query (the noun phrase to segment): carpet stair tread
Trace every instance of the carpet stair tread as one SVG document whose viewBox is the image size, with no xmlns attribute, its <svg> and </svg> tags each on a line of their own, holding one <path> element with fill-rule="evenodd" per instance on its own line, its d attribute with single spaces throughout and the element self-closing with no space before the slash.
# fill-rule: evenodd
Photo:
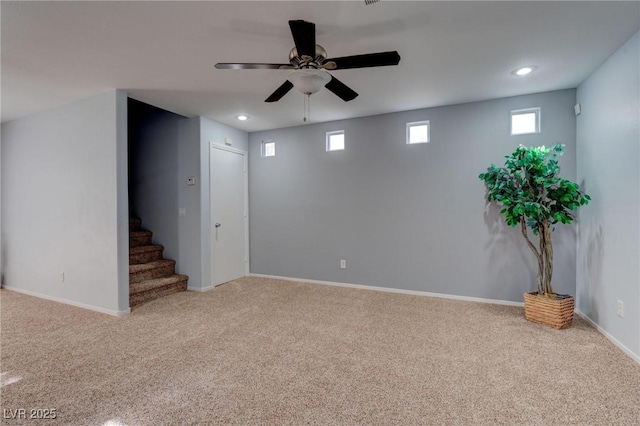
<svg viewBox="0 0 640 426">
<path fill-rule="evenodd" d="M 141 219 L 139 218 L 130 218 L 130 231 L 135 231 L 140 229 L 141 223 Z"/>
<path fill-rule="evenodd" d="M 156 244 L 153 244 L 144 246 L 136 247 L 131 247 L 129 251 L 130 255 L 133 254 L 137 254 L 150 252 L 157 251 L 163 251 L 164 247 L 161 245 Z"/>
<path fill-rule="evenodd" d="M 151 236 L 153 233 L 151 231 L 145 230 L 138 230 L 134 231 L 130 231 L 130 237 L 138 237 Z"/>
<path fill-rule="evenodd" d="M 130 242 L 129 257 L 129 264 L 142 264 L 157 260 L 163 259 L 163 254 L 164 246 L 155 244 L 144 245 L 133 247 Z"/>
<path fill-rule="evenodd" d="M 130 307 L 134 307 L 144 303 L 170 295 L 176 293 L 186 291 L 187 289 L 188 276 L 184 275 L 175 275 L 168 277 L 151 279 L 136 283 L 130 284 L 129 303 Z"/>
<path fill-rule="evenodd" d="M 159 278 L 151 279 L 147 280 L 137 283 L 130 284 L 130 294 L 137 294 L 143 292 L 160 288 L 173 284 L 177 284 L 188 280 L 188 276 L 184 275 L 172 275 L 174 276 Z"/>
<path fill-rule="evenodd" d="M 141 218 L 130 218 L 129 247 L 129 306 L 133 307 L 171 294 L 187 290 L 188 276 L 175 273 L 176 260 L 163 258 L 164 246 L 152 243 L 153 231 L 141 229 Z"/>
<path fill-rule="evenodd" d="M 166 259 L 159 259 L 161 260 L 152 261 L 136 265 L 130 265 L 129 280 L 130 284 L 136 283 L 151 279 L 167 277 L 175 275 L 175 261 Z M 137 265 L 145 265 L 147 266 L 140 267 Z M 134 266 L 134 268 L 130 267 Z"/>
<path fill-rule="evenodd" d="M 135 231 L 130 231 L 129 242 L 130 248 L 133 248 L 143 246 L 152 245 L 152 240 L 153 232 L 146 230 L 139 230 Z"/>
<path fill-rule="evenodd" d="M 146 229 L 141 229 L 137 231 L 129 231 L 129 239 L 138 238 L 144 238 L 153 236 L 153 232 L 145 230 Z"/>
<path fill-rule="evenodd" d="M 173 266 L 176 264 L 176 260 L 166 259 L 159 259 L 161 260 L 152 261 L 147 263 L 139 264 L 135 264 L 129 265 L 129 273 L 132 274 L 138 273 L 140 272 L 152 270 L 160 267 L 169 266 Z"/>
</svg>

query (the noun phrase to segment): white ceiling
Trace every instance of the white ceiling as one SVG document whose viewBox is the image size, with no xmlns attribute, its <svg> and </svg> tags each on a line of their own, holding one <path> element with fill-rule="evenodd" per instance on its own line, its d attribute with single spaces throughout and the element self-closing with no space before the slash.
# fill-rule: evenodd
<svg viewBox="0 0 640 426">
<path fill-rule="evenodd" d="M 316 23 L 317 42 L 325 47 L 329 57 L 397 50 L 402 58 L 399 66 L 333 71 L 334 75 L 361 95 L 347 104 L 325 89 L 311 97 L 311 121 L 318 122 L 575 87 L 640 28 L 640 2 L 401 2 L 386 0 L 367 6 L 360 0 L 335 2 L 5 2 L 1 2 L 2 121 L 19 118 L 115 88 L 126 89 L 132 97 L 186 116 L 201 115 L 247 131 L 302 125 L 303 95 L 293 90 L 275 104 L 263 102 L 287 77 L 287 70 L 216 70 L 216 62 L 251 62 L 286 63 L 293 44 L 287 20 L 302 19 Z M 524 79 L 510 75 L 514 67 L 531 64 L 538 66 L 536 72 Z M 234 119 L 240 113 L 251 116 L 245 123 Z"/>
</svg>

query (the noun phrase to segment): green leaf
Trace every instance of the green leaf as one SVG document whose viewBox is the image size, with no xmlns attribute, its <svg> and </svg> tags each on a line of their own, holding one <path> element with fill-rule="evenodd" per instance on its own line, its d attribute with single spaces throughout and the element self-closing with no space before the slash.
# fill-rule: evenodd
<svg viewBox="0 0 640 426">
<path fill-rule="evenodd" d="M 522 217 L 526 217 L 526 224 L 537 234 L 540 223 L 547 221 L 551 223 L 570 223 L 575 219 L 570 212 L 576 210 L 580 206 L 587 205 L 591 198 L 580 190 L 579 185 L 568 180 L 560 177 L 560 167 L 557 158 L 563 154 L 565 146 L 561 144 L 556 144 L 550 147 L 543 146 L 533 147 L 527 147 L 520 145 L 509 155 L 505 157 L 504 167 L 497 167 L 494 163 L 484 172 L 479 174 L 479 178 L 484 181 L 487 190 L 486 201 L 500 203 L 504 208 L 500 211 L 508 225 L 515 226 L 519 224 Z"/>
</svg>

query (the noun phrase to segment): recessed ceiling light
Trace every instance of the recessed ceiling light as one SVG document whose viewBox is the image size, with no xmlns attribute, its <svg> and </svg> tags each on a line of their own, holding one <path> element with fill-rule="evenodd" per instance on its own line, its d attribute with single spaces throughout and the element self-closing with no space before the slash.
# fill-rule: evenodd
<svg viewBox="0 0 640 426">
<path fill-rule="evenodd" d="M 512 74 L 519 76 L 524 76 L 529 74 L 535 70 L 537 68 L 534 66 L 523 66 L 525 67 L 521 67 L 513 71 Z"/>
<path fill-rule="evenodd" d="M 248 116 L 244 115 L 238 115 L 236 118 L 241 121 L 245 121 L 248 120 Z"/>
</svg>

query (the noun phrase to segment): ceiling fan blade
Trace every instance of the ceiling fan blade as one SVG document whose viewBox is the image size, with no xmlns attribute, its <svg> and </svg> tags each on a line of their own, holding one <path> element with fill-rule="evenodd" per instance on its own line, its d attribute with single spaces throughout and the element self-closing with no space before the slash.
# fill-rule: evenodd
<svg viewBox="0 0 640 426">
<path fill-rule="evenodd" d="M 331 80 L 325 86 L 326 88 L 345 101 L 350 101 L 356 98 L 358 94 L 339 80 L 332 76 Z"/>
<path fill-rule="evenodd" d="M 367 54 L 349 56 L 327 59 L 326 62 L 330 61 L 336 64 L 336 69 L 347 69 L 385 66 L 398 65 L 401 58 L 397 51 L 391 51 L 387 52 L 383 52 Z"/>
<path fill-rule="evenodd" d="M 288 80 L 286 80 L 283 84 L 270 95 L 265 101 L 266 102 L 275 102 L 279 100 L 295 86 Z"/>
<path fill-rule="evenodd" d="M 283 67 L 291 67 L 291 64 L 277 64 L 255 63 L 217 63 L 214 68 L 221 69 L 283 69 Z"/>
<path fill-rule="evenodd" d="M 313 23 L 302 20 L 290 20 L 289 24 L 295 44 L 298 55 L 300 58 L 304 55 L 314 58 L 316 57 L 316 41 L 315 24 Z"/>
</svg>

